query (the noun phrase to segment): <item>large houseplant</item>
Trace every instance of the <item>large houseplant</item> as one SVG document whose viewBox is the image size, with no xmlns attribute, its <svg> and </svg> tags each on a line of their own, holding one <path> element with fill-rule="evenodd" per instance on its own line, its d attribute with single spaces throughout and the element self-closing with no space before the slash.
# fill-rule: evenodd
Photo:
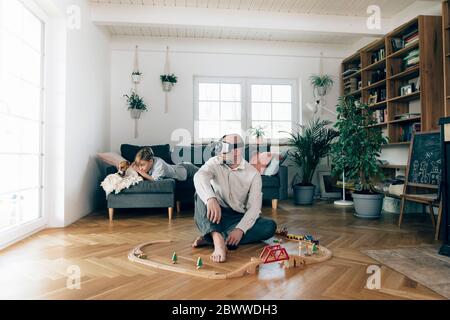
<svg viewBox="0 0 450 320">
<path fill-rule="evenodd" d="M 361 103 L 350 96 L 340 98 L 337 108 L 338 115 L 335 127 L 339 132 L 339 137 L 332 147 L 332 153 L 333 173 L 337 176 L 341 176 L 344 170 L 347 179 L 355 179 L 358 183 L 359 187 L 357 192 L 352 193 L 357 217 L 374 218 L 380 217 L 384 195 L 376 191 L 373 184 L 375 178 L 382 175 L 379 158 L 383 144 L 387 143 L 387 139 L 383 136 L 381 128 L 374 126 L 376 122 L 373 116 L 374 111 L 366 104 Z"/>
<path fill-rule="evenodd" d="M 141 97 L 134 91 L 132 91 L 131 95 L 124 95 L 124 96 L 127 100 L 128 110 L 130 110 L 131 116 L 134 119 L 139 119 L 142 112 L 148 110 L 147 106 L 142 97 Z"/>
<path fill-rule="evenodd" d="M 288 152 L 289 156 L 299 168 L 301 173 L 301 182 L 293 186 L 295 203 L 298 204 L 312 204 L 314 197 L 314 193 L 315 187 L 312 183 L 314 173 L 321 159 L 325 157 L 329 154 L 333 140 L 338 136 L 338 132 L 329 127 L 331 121 L 317 119 L 313 119 L 305 126 L 300 125 L 291 133 L 289 133 L 288 146 L 292 148 Z"/>
</svg>

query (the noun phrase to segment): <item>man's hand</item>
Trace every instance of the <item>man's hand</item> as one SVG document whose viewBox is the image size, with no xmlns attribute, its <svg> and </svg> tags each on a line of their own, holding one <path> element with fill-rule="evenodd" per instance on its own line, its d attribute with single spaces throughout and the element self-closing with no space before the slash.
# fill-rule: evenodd
<svg viewBox="0 0 450 320">
<path fill-rule="evenodd" d="M 226 245 L 234 246 L 238 246 L 244 234 L 244 232 L 240 229 L 236 228 L 231 232 L 230 233 L 226 241 Z"/>
<path fill-rule="evenodd" d="M 207 217 L 210 221 L 214 223 L 219 224 L 221 220 L 221 208 L 216 198 L 209 198 L 207 202 Z"/>
</svg>

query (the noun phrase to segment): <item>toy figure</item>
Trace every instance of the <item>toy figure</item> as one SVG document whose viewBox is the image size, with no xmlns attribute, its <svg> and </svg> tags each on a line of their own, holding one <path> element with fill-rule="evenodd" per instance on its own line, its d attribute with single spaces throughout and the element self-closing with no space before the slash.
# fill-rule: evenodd
<svg viewBox="0 0 450 320">
<path fill-rule="evenodd" d="M 172 256 L 172 260 L 171 258 L 173 264 L 176 264 L 178 259 L 177 256 L 176 252 L 174 252 Z"/>
<path fill-rule="evenodd" d="M 198 257 L 196 267 L 198 271 L 201 267 L 202 269 L 203 263 L 203 262 L 201 258 L 202 257 Z"/>
</svg>

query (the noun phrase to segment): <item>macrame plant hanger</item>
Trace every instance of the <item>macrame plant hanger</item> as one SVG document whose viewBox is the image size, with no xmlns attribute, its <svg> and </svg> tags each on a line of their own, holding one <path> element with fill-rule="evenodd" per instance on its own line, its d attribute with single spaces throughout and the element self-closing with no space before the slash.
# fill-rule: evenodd
<svg viewBox="0 0 450 320">
<path fill-rule="evenodd" d="M 169 75 L 170 73 L 170 67 L 169 52 L 169 48 L 167 45 L 166 50 L 166 55 L 165 60 L 164 73 L 165 75 Z M 170 92 L 170 88 L 169 90 L 164 90 L 165 94 L 165 107 L 164 112 L 167 113 L 168 113 L 168 93 Z"/>
<path fill-rule="evenodd" d="M 139 65 L 138 50 L 138 46 L 137 44 L 135 48 L 134 67 L 133 74 L 135 74 L 139 72 Z M 135 123 L 134 134 L 135 138 L 138 138 L 138 121 L 140 117 L 140 112 L 141 114 L 140 110 L 137 115 L 134 118 Z M 138 87 L 139 81 L 133 81 L 134 86 L 134 90 L 136 93 L 137 95 L 138 91 Z"/>
</svg>

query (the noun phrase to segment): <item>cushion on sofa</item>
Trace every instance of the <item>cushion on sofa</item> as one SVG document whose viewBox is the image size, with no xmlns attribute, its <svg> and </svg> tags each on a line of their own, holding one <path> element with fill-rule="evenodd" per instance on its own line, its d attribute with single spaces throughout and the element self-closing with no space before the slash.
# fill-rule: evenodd
<svg viewBox="0 0 450 320">
<path fill-rule="evenodd" d="M 165 145 L 161 145 L 149 146 L 153 151 L 156 157 L 158 157 L 162 159 L 166 162 L 170 164 L 173 164 L 171 158 L 170 146 L 171 145 L 167 144 Z M 138 146 L 126 144 L 121 145 L 121 153 L 123 157 L 127 160 L 131 162 L 134 162 L 136 154 L 137 154 L 139 150 L 143 148 L 143 146 Z"/>
<path fill-rule="evenodd" d="M 163 179 L 165 180 L 153 181 L 143 181 L 136 185 L 122 191 L 121 194 L 126 194 L 149 193 L 173 193 L 175 189 L 175 181 L 172 179 Z"/>
<path fill-rule="evenodd" d="M 112 152 L 107 152 L 105 153 L 98 153 L 97 156 L 105 163 L 116 167 L 117 169 L 120 163 L 120 162 L 126 160 L 123 157 L 116 153 Z"/>
<path fill-rule="evenodd" d="M 271 161 L 272 159 L 272 154 L 269 152 L 265 152 L 261 153 L 255 152 L 257 153 L 254 153 L 250 160 L 250 164 L 256 168 L 260 173 L 260 174 L 264 174 L 263 173 Z"/>
</svg>

